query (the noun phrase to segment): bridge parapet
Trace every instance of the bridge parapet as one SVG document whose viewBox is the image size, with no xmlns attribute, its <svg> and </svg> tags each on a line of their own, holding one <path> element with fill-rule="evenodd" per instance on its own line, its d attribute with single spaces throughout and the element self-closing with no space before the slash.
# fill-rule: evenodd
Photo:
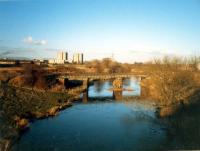
<svg viewBox="0 0 200 151">
<path fill-rule="evenodd" d="M 60 75 L 59 78 L 66 78 L 72 80 L 74 79 L 75 81 L 75 79 L 80 80 L 84 80 L 88 78 L 91 79 L 95 80 L 96 79 L 105 79 L 120 78 L 127 78 L 132 77 L 141 78 L 141 79 L 146 77 L 146 75 L 142 75 L 130 74 L 82 74 L 78 75 Z"/>
</svg>

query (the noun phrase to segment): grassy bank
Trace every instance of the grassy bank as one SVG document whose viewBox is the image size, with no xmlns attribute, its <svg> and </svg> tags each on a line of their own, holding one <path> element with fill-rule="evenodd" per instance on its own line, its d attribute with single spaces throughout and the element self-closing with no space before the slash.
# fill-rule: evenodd
<svg viewBox="0 0 200 151">
<path fill-rule="evenodd" d="M 0 143 L 0 150 L 6 150 L 6 148 L 12 144 L 14 140 L 15 140 L 19 137 L 20 133 L 24 131 L 34 119 L 43 118 L 56 115 L 58 111 L 63 109 L 71 105 L 70 102 L 73 98 L 73 95 L 69 95 L 65 92 L 53 92 L 42 90 L 30 89 L 11 86 L 4 82 L 1 82 L 0 85 L 0 138 L 1 136 Z"/>
</svg>

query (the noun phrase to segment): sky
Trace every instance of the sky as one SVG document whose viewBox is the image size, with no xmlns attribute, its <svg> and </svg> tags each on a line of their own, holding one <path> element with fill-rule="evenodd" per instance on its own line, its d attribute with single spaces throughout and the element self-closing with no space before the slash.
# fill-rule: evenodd
<svg viewBox="0 0 200 151">
<path fill-rule="evenodd" d="M 55 58 L 57 51 L 63 50 L 67 51 L 71 60 L 73 53 L 79 52 L 84 53 L 84 60 L 100 59 L 106 57 L 112 57 L 116 60 L 122 62 L 129 62 L 129 63 L 146 61 L 166 55 L 183 56 L 200 55 L 200 0 L 0 0 L 0 58 L 5 57 L 45 58 Z"/>
</svg>

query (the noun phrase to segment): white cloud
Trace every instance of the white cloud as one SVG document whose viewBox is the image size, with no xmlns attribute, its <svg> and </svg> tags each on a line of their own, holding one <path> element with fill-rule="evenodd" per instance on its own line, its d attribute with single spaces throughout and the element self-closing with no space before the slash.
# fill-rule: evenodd
<svg viewBox="0 0 200 151">
<path fill-rule="evenodd" d="M 36 45 L 46 45 L 47 43 L 47 41 L 45 40 L 32 40 L 34 39 L 30 36 L 29 36 L 23 39 L 23 41 L 24 43 Z"/>
<path fill-rule="evenodd" d="M 28 43 L 29 44 L 33 43 L 33 38 L 30 36 L 29 36 L 23 39 L 24 44 L 25 43 Z"/>
<path fill-rule="evenodd" d="M 47 43 L 47 41 L 45 40 L 42 40 L 38 41 L 34 41 L 34 44 L 37 45 L 46 45 Z"/>
</svg>

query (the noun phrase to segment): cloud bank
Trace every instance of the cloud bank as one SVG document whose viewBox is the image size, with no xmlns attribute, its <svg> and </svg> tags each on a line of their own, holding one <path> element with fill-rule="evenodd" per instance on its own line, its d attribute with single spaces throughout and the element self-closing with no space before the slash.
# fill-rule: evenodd
<svg viewBox="0 0 200 151">
<path fill-rule="evenodd" d="M 38 45 L 46 45 L 47 43 L 47 41 L 45 40 L 35 40 L 30 36 L 27 37 L 22 40 L 22 41 L 27 44 Z"/>
</svg>

